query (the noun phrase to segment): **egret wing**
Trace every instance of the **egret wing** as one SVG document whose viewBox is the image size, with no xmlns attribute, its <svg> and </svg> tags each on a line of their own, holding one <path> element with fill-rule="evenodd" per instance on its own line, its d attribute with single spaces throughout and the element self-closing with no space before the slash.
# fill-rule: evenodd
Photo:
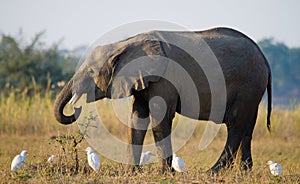
<svg viewBox="0 0 300 184">
<path fill-rule="evenodd" d="M 178 158 L 178 165 L 180 168 L 181 172 L 186 172 L 186 166 L 184 160 L 182 158 Z"/>
<path fill-rule="evenodd" d="M 24 164 L 24 158 L 20 155 L 16 155 L 18 156 L 15 156 L 11 164 L 11 170 L 15 170 L 21 168 Z"/>
<path fill-rule="evenodd" d="M 151 155 L 150 156 L 150 152 L 149 154 L 145 153 L 142 153 L 141 156 L 140 161 L 140 165 L 145 165 L 148 161 L 149 160 Z"/>
<path fill-rule="evenodd" d="M 176 171 L 180 172 L 180 168 L 178 162 L 178 157 L 174 157 L 172 161 L 172 166 Z"/>
<path fill-rule="evenodd" d="M 94 170 L 98 171 L 100 166 L 100 160 L 97 154 L 96 153 L 92 153 L 91 156 L 91 160 L 93 164 L 94 168 Z"/>
</svg>

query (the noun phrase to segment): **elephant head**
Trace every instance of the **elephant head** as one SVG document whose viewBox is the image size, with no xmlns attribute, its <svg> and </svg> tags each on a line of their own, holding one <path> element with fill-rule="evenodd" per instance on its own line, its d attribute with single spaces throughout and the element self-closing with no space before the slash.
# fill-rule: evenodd
<svg viewBox="0 0 300 184">
<path fill-rule="evenodd" d="M 121 98 L 131 96 L 133 90 L 142 90 L 146 88 L 150 82 L 154 82 L 158 81 L 165 70 L 167 66 L 167 61 L 162 59 L 164 57 L 156 57 L 159 56 L 164 56 L 164 50 L 161 42 L 156 40 L 141 38 L 140 37 L 136 37 L 112 44 L 96 47 L 91 53 L 71 79 L 59 94 L 55 102 L 54 109 L 56 120 L 63 124 L 69 124 L 75 121 L 80 114 L 82 108 L 75 108 L 75 113 L 70 116 L 66 116 L 63 112 L 64 107 L 68 102 L 72 105 L 76 103 L 83 94 L 87 94 L 87 103 L 106 98 Z"/>
</svg>

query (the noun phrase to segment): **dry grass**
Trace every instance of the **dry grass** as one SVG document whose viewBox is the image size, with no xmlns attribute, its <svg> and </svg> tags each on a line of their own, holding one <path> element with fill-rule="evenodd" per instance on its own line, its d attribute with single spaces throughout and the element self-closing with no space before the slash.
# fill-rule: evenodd
<svg viewBox="0 0 300 184">
<path fill-rule="evenodd" d="M 203 151 L 198 150 L 199 141 L 206 123 L 199 122 L 193 135 L 188 142 L 178 153 L 185 161 L 187 165 L 188 173 L 184 174 L 178 173 L 174 176 L 168 174 L 162 175 L 159 173 L 160 169 L 160 163 L 155 163 L 144 166 L 143 172 L 132 175 L 124 172 L 126 165 L 120 164 L 107 159 L 100 155 L 101 159 L 101 172 L 95 173 L 88 167 L 86 157 L 85 148 L 89 145 L 85 140 L 76 146 L 78 152 L 79 164 L 78 173 L 74 173 L 75 161 L 75 154 L 72 140 L 65 139 L 63 143 L 59 143 L 50 137 L 52 136 L 65 135 L 76 135 L 78 128 L 76 124 L 69 126 L 64 126 L 57 123 L 52 114 L 52 109 L 53 101 L 48 97 L 44 97 L 36 96 L 31 99 L 24 97 L 17 100 L 13 94 L 8 98 L 2 98 L 0 102 L 0 133 L 0 171 L 1 183 L 18 183 L 22 182 L 29 183 L 300 183 L 300 107 L 293 110 L 281 110 L 277 109 L 273 110 L 272 119 L 272 134 L 268 133 L 266 126 L 266 113 L 264 107 L 260 108 L 259 116 L 255 130 L 252 145 L 252 149 L 254 164 L 253 171 L 248 173 L 241 172 L 237 167 L 222 172 L 217 176 L 211 176 L 204 173 L 216 160 L 220 154 L 225 143 L 226 135 L 225 127 L 223 126 L 211 145 Z M 117 120 L 109 110 L 110 107 L 100 103 L 99 107 L 102 106 L 101 117 L 110 121 L 106 126 L 111 132 L 122 139 L 126 139 L 126 127 Z M 25 165 L 22 169 L 15 173 L 10 173 L 10 164 L 14 156 L 19 153 L 23 149 L 27 149 L 29 153 Z M 283 170 L 283 175 L 280 177 L 273 177 L 269 172 L 265 163 L 269 160 L 273 160 L 281 163 Z M 58 158 L 51 164 L 47 164 L 46 160 L 51 154 L 56 154 Z M 153 142 L 150 132 L 146 137 L 146 142 Z M 64 147 L 65 151 L 61 148 Z"/>
</svg>

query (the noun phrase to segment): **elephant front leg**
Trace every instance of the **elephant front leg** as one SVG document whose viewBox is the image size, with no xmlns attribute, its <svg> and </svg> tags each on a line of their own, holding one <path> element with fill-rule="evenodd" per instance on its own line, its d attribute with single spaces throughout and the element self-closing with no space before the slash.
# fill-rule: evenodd
<svg viewBox="0 0 300 184">
<path fill-rule="evenodd" d="M 175 172 L 174 171 L 174 169 L 172 167 L 172 152 L 171 137 L 170 132 L 171 134 L 171 128 L 167 127 L 166 128 L 164 123 L 161 123 L 161 124 L 152 128 L 153 134 L 157 149 L 157 155 L 160 160 L 161 160 L 162 168 L 161 172 L 164 173 L 167 171 Z"/>
<path fill-rule="evenodd" d="M 149 111 L 147 102 L 140 98 L 136 97 L 133 100 L 132 111 L 129 124 L 128 131 L 128 156 L 129 168 L 133 171 L 135 171 L 136 166 L 137 167 L 139 168 L 140 158 L 142 150 L 144 140 L 147 129 L 149 125 L 150 120 L 149 119 Z"/>
<path fill-rule="evenodd" d="M 175 108 L 172 108 L 168 107 L 164 110 L 160 108 L 163 106 L 161 106 L 153 104 L 152 108 L 150 102 L 150 109 L 151 115 L 150 117 L 152 125 L 152 129 L 155 142 L 157 148 L 158 158 L 161 159 L 162 167 L 162 173 L 165 173 L 165 171 L 169 171 L 174 172 L 174 170 L 172 167 L 172 153 L 171 136 L 172 120 L 175 115 Z M 161 113 L 165 113 L 164 115 Z"/>
</svg>

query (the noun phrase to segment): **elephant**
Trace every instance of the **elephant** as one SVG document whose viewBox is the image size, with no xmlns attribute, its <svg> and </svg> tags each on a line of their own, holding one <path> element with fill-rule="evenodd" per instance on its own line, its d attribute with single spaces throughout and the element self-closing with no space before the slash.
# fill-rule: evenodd
<svg viewBox="0 0 300 184">
<path fill-rule="evenodd" d="M 216 174 L 222 169 L 230 168 L 234 163 L 238 151 L 241 151 L 241 168 L 250 171 L 253 165 L 251 151 L 251 143 L 253 131 L 256 123 L 258 108 L 263 95 L 267 90 L 267 127 L 270 132 L 270 119 L 272 107 L 272 88 L 271 84 L 272 78 L 270 67 L 266 58 L 256 43 L 246 35 L 232 28 L 218 27 L 200 31 L 153 31 L 142 33 L 121 41 L 114 43 L 95 47 L 78 70 L 58 95 L 54 105 L 54 114 L 57 121 L 63 124 L 72 124 L 80 115 L 82 108 L 75 108 L 74 114 L 66 115 L 62 112 L 67 103 L 75 104 L 82 95 L 86 94 L 86 102 L 90 103 L 104 98 L 117 99 L 127 97 L 132 97 L 130 122 L 128 128 L 128 140 L 129 146 L 128 153 L 131 159 L 130 163 L 138 168 L 143 143 L 147 129 L 150 123 L 162 167 L 162 172 L 169 171 L 174 171 L 171 166 L 172 160 L 172 150 L 171 137 L 172 121 L 176 113 L 198 120 L 210 120 L 216 123 L 225 123 L 227 131 L 227 138 L 225 146 L 219 158 L 209 171 Z M 210 80 L 207 74 L 215 74 L 214 69 L 209 65 L 211 58 L 207 52 L 211 52 L 215 57 L 222 72 L 225 87 L 214 91 L 216 97 L 225 95 L 224 101 L 217 99 L 212 103 L 213 90 L 211 90 L 211 86 L 219 87 L 218 78 Z M 185 78 L 182 79 L 180 74 L 173 70 L 172 66 L 178 66 L 188 73 L 188 79 L 193 83 L 196 93 L 189 93 L 190 89 L 185 84 Z M 197 53 L 202 63 L 200 66 L 194 57 L 190 55 L 188 49 L 201 49 Z M 178 44 L 185 44 L 189 47 L 181 48 L 171 40 L 178 40 Z M 210 51 L 201 51 L 205 44 L 209 47 Z M 223 111 L 217 108 L 213 109 L 213 105 L 221 107 L 223 102 Z M 217 114 L 220 118 L 214 119 L 210 114 Z M 200 103 L 194 101 L 195 97 Z M 208 68 L 209 72 L 205 72 Z"/>
</svg>

